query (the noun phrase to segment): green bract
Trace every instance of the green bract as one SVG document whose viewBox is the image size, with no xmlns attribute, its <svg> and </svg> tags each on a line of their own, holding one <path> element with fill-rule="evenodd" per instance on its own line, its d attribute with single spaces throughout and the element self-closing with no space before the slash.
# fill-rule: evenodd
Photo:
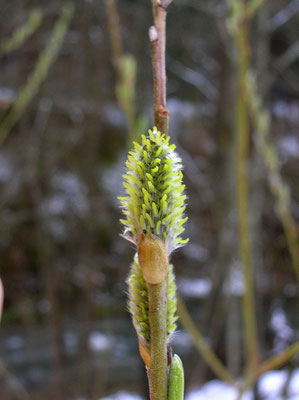
<svg viewBox="0 0 299 400">
<path fill-rule="evenodd" d="M 129 307 L 133 320 L 134 327 L 138 335 L 140 335 L 145 339 L 147 343 L 150 343 L 149 310 L 149 306 L 148 293 L 145 280 L 144 281 L 142 270 L 138 262 L 138 257 L 136 254 L 132 265 L 128 279 Z M 175 277 L 173 271 L 173 265 L 168 265 L 167 282 L 167 336 L 169 337 L 175 331 L 177 318 L 176 311 L 177 304 L 176 297 L 176 288 Z"/>
<path fill-rule="evenodd" d="M 125 227 L 124 236 L 130 240 L 137 242 L 138 235 L 145 233 L 152 233 L 163 239 L 169 255 L 175 249 L 186 243 L 189 239 L 182 239 L 180 235 L 184 230 L 183 224 L 188 220 L 184 216 L 186 195 L 183 194 L 185 187 L 182 183 L 183 176 L 181 159 L 175 152 L 175 145 L 169 145 L 169 138 L 162 134 L 154 127 L 147 137 L 142 135 L 142 144 L 134 143 L 134 150 L 129 152 L 127 163 L 127 172 L 123 177 L 127 195 L 126 197 L 120 197 L 120 199 L 125 217 L 121 221 Z"/>
</svg>

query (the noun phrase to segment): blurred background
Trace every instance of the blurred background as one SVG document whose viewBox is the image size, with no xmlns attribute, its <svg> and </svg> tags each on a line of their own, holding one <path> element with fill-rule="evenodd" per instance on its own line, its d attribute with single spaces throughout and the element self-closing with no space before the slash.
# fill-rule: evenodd
<svg viewBox="0 0 299 400">
<path fill-rule="evenodd" d="M 71 5 L 61 1 L 1 0 L 0 5 L 0 273 L 6 291 L 0 333 L 0 399 L 81 399 L 148 399 L 146 372 L 138 353 L 136 336 L 127 310 L 126 279 L 135 248 L 121 237 L 119 197 L 123 192 L 121 183 L 129 142 L 152 126 L 153 93 L 151 59 L 148 35 L 152 14 L 150 1 L 117 0 L 119 20 L 104 0 L 78 0 Z M 167 27 L 167 85 L 170 116 L 170 136 L 183 160 L 188 199 L 186 237 L 190 238 L 189 244 L 173 254 L 178 289 L 195 323 L 211 347 L 234 376 L 241 376 L 245 358 L 241 306 L 244 283 L 239 255 L 236 206 L 235 107 L 237 57 L 234 42 L 227 28 L 229 15 L 225 0 L 174 0 L 169 8 Z M 259 93 L 272 118 L 269 142 L 276 150 L 281 179 L 289 189 L 290 197 L 287 207 L 298 233 L 299 207 L 298 165 L 299 153 L 299 2 L 295 0 L 266 0 L 251 24 L 251 65 L 257 76 Z M 269 174 L 263 156 L 255 144 L 255 131 L 251 129 L 249 161 L 250 197 L 249 213 L 252 262 L 260 356 L 264 359 L 279 352 L 299 338 L 299 292 L 283 224 L 279 215 L 275 194 L 268 183 Z M 185 366 L 187 399 L 208 399 L 211 393 L 227 393 L 228 399 L 235 398 L 230 388 L 220 382 L 196 350 L 187 331 L 180 325 L 171 345 L 182 358 Z M 262 377 L 248 398 L 263 399 L 299 398 L 299 378 L 298 361 L 296 357 L 282 369 Z M 119 57 L 126 60 L 122 69 L 117 66 Z"/>
</svg>

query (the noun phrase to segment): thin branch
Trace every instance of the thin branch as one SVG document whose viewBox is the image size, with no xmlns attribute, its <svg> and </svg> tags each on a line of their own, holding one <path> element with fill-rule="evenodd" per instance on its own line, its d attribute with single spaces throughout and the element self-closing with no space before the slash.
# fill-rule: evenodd
<svg viewBox="0 0 299 400">
<path fill-rule="evenodd" d="M 240 393 L 242 394 L 252 386 L 257 380 L 261 375 L 271 370 L 278 369 L 291 360 L 294 356 L 298 354 L 299 350 L 299 340 L 293 344 L 280 353 L 274 356 L 263 362 L 253 371 L 251 375 L 247 377 L 246 381 L 244 383 L 240 388 Z"/>
<path fill-rule="evenodd" d="M 269 25 L 269 30 L 272 32 L 280 28 L 284 25 L 292 18 L 298 15 L 299 11 L 299 0 L 294 0 L 286 3 L 286 6 L 284 7 L 272 17 L 271 21 Z"/>
<path fill-rule="evenodd" d="M 142 264 L 141 254 L 142 246 L 138 243 L 138 255 L 143 271 L 144 277 L 147 283 L 149 302 L 150 348 L 151 364 L 148 373 L 151 400 L 167 400 L 167 279 L 159 279 L 157 282 L 150 282 L 146 277 L 146 265 Z M 165 55 L 166 9 L 172 0 L 152 0 L 154 24 L 149 31 L 149 36 L 151 45 L 154 82 L 154 114 L 155 124 L 157 128 L 161 133 L 168 134 L 168 123 L 169 113 L 166 107 L 166 86 Z M 154 254 L 152 246 L 152 242 L 144 246 L 145 254 Z M 159 264 L 154 268 L 154 264 L 149 267 L 151 271 L 162 268 L 162 258 L 159 258 Z M 153 258 L 151 262 L 155 262 Z M 167 273 L 167 266 L 166 271 L 165 278 Z"/>
<path fill-rule="evenodd" d="M 42 20 L 42 11 L 38 8 L 31 11 L 31 12 L 26 22 L 15 30 L 11 37 L 3 42 L 0 46 L 0 56 L 6 55 L 8 53 L 15 50 L 21 46 L 38 28 Z"/>
<path fill-rule="evenodd" d="M 251 0 L 251 1 L 248 5 L 248 13 L 249 17 L 253 17 L 260 7 L 264 4 L 265 0 Z"/>
<path fill-rule="evenodd" d="M 0 279 L 0 321 L 1 323 L 2 313 L 3 306 L 4 296 L 4 290 L 1 278 Z"/>
<path fill-rule="evenodd" d="M 116 89 L 116 95 L 118 103 L 126 118 L 128 129 L 128 146 L 130 147 L 133 141 L 137 139 L 137 124 L 135 104 L 136 68 L 137 69 L 136 61 L 133 55 L 124 53 L 120 29 L 119 18 L 115 0 L 105 0 L 106 11 L 108 20 L 108 29 L 111 43 L 113 64 L 116 71 L 117 78 Z"/>
<path fill-rule="evenodd" d="M 5 383 L 9 389 L 13 399 L 20 400 L 29 400 L 29 394 L 16 378 L 9 372 L 3 362 L 0 361 L 0 377 L 1 381 Z M 3 390 L 2 388 L 1 391 Z"/>
<path fill-rule="evenodd" d="M 249 67 L 249 20 L 247 16 L 246 0 L 243 0 L 243 13 L 238 22 L 239 29 L 235 32 L 235 37 L 238 54 L 237 79 L 237 98 L 235 127 L 236 131 L 236 157 L 237 167 L 236 188 L 238 220 L 239 244 L 239 251 L 244 275 L 245 287 L 242 304 L 243 308 L 244 327 L 247 356 L 247 364 L 248 372 L 254 370 L 258 362 L 259 357 L 257 331 L 254 302 L 253 274 L 252 267 L 250 243 L 249 214 L 249 182 L 248 173 L 249 151 L 249 123 L 246 78 Z"/>
<path fill-rule="evenodd" d="M 113 61 L 115 68 L 119 68 L 121 58 L 123 55 L 123 49 L 120 30 L 119 18 L 116 6 L 115 0 L 105 0 L 106 9 L 108 21 L 108 26 L 109 34 L 111 42 L 112 52 Z"/>
<path fill-rule="evenodd" d="M 260 365 L 254 375 L 255 375 L 255 380 L 260 375 L 270 370 L 276 369 L 279 368 L 289 361 L 296 355 L 299 353 L 299 341 L 298 341 L 293 344 L 280 353 L 272 357 L 260 364 Z"/>
<path fill-rule="evenodd" d="M 25 85 L 21 88 L 17 98 L 11 109 L 1 122 L 0 129 L 0 146 L 6 138 L 12 128 L 24 112 L 28 104 L 36 94 L 40 86 L 47 76 L 49 69 L 56 59 L 63 42 L 66 33 L 74 12 L 74 6 L 70 3 L 66 3 L 63 7 L 61 15 L 56 23 L 48 45 L 39 57 L 33 72 L 29 77 Z"/>
<path fill-rule="evenodd" d="M 248 103 L 255 130 L 255 142 L 258 149 L 261 153 L 263 157 L 267 171 L 269 185 L 277 204 L 277 212 L 282 223 L 292 261 L 292 264 L 298 281 L 299 283 L 299 245 L 296 224 L 290 211 L 291 207 L 290 190 L 283 180 L 281 175 L 277 153 L 275 147 L 269 143 L 270 119 L 269 113 L 263 109 L 261 101 L 257 91 L 257 84 L 254 76 L 247 76 L 247 83 Z"/>
<path fill-rule="evenodd" d="M 188 311 L 182 299 L 178 295 L 177 307 L 180 320 L 184 328 L 190 335 L 196 348 L 202 356 L 203 358 L 217 377 L 226 382 L 233 385 L 234 383 L 234 377 L 230 373 L 225 367 L 220 360 L 212 350 L 206 343 L 203 337 L 197 328 L 192 320 Z"/>
<path fill-rule="evenodd" d="M 169 112 L 166 107 L 166 79 L 165 58 L 166 36 L 165 38 L 166 26 L 166 9 L 170 2 L 169 0 L 152 0 L 154 24 L 155 25 L 150 28 L 149 35 L 151 45 L 154 88 L 154 118 L 155 124 L 159 131 L 168 135 L 168 130 Z"/>
<path fill-rule="evenodd" d="M 287 69 L 290 65 L 298 59 L 299 55 L 299 40 L 298 40 L 289 47 L 277 60 L 274 65 L 274 67 L 278 72 L 282 72 Z"/>
<path fill-rule="evenodd" d="M 204 97 L 210 101 L 215 101 L 219 94 L 217 89 L 208 78 L 202 71 L 196 71 L 186 66 L 182 63 L 174 59 L 170 59 L 170 61 L 168 69 L 170 70 L 177 76 L 184 81 L 195 87 L 202 93 Z"/>
</svg>

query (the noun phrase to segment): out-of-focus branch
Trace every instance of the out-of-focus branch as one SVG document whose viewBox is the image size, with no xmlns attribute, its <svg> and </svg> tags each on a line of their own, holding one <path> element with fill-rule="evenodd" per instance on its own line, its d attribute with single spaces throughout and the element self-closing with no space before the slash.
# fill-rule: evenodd
<svg viewBox="0 0 299 400">
<path fill-rule="evenodd" d="M 182 80 L 197 88 L 207 99 L 211 101 L 215 101 L 219 94 L 217 89 L 209 79 L 202 71 L 196 71 L 186 66 L 178 61 L 173 59 L 169 59 L 169 69 Z"/>
<path fill-rule="evenodd" d="M 128 146 L 131 146 L 133 140 L 137 139 L 137 126 L 135 100 L 135 91 L 137 67 L 135 58 L 130 54 L 124 53 L 123 48 L 120 29 L 119 16 L 118 14 L 115 0 L 105 0 L 106 11 L 108 22 L 108 29 L 111 43 L 113 64 L 115 68 L 117 77 L 116 90 L 116 94 L 119 105 L 126 117 L 128 128 Z"/>
<path fill-rule="evenodd" d="M 299 341 L 298 341 L 293 344 L 280 353 L 276 355 L 261 363 L 257 369 L 258 370 L 254 373 L 256 378 L 262 374 L 268 371 L 282 367 L 283 365 L 292 359 L 295 355 L 299 353 Z"/>
<path fill-rule="evenodd" d="M 154 88 L 154 118 L 155 124 L 159 131 L 167 135 L 168 134 L 169 112 L 166 107 L 166 78 L 165 57 L 166 37 L 165 33 L 166 29 L 166 22 L 167 6 L 170 4 L 171 0 L 152 0 L 154 24 L 149 31 L 149 36 L 151 45 L 152 57 Z"/>
<path fill-rule="evenodd" d="M 121 57 L 123 56 L 123 49 L 120 30 L 119 18 L 116 6 L 115 0 L 105 0 L 106 11 L 107 15 L 108 23 L 108 27 L 111 44 L 112 50 L 112 55 L 114 67 L 118 69 L 120 64 Z"/>
<path fill-rule="evenodd" d="M 252 386 L 260 376 L 268 371 L 280 368 L 285 364 L 291 360 L 295 355 L 299 353 L 299 341 L 297 341 L 283 351 L 276 355 L 263 362 L 253 371 L 251 376 L 249 376 L 247 380 L 241 388 L 241 392 L 243 393 Z"/>
<path fill-rule="evenodd" d="M 269 25 L 269 31 L 273 32 L 274 31 L 280 28 L 288 22 L 289 20 L 298 15 L 299 9 L 299 0 L 291 0 L 293 1 L 286 2 L 286 5 L 272 17 L 272 18 Z"/>
<path fill-rule="evenodd" d="M 299 282 L 299 246 L 298 233 L 296 228 L 296 224 L 290 212 L 291 204 L 289 189 L 283 181 L 280 173 L 279 162 L 276 150 L 273 145 L 269 143 L 268 139 L 270 127 L 270 115 L 263 109 L 262 104 L 257 91 L 257 85 L 255 76 L 251 75 L 247 77 L 247 85 L 248 101 L 255 131 L 255 142 L 259 151 L 261 152 L 266 166 L 270 188 L 277 203 L 277 209 L 286 237 L 288 246 L 291 256 L 293 265 L 298 282 Z"/>
<path fill-rule="evenodd" d="M 1 323 L 2 313 L 3 306 L 4 296 L 4 290 L 1 278 L 0 279 L 0 321 Z"/>
<path fill-rule="evenodd" d="M 177 307 L 180 320 L 184 328 L 190 335 L 192 339 L 193 343 L 195 347 L 199 352 L 205 361 L 218 378 L 230 384 L 234 385 L 234 378 L 230 373 L 225 367 L 216 355 L 212 350 L 206 343 L 204 339 L 192 320 L 186 307 L 182 300 L 178 295 Z"/>
<path fill-rule="evenodd" d="M 4 364 L 0 361 L 0 378 L 2 382 L 5 382 L 5 384 L 8 388 L 11 396 L 13 397 L 9 397 L 18 400 L 30 400 L 29 395 L 27 392 L 15 377 L 9 372 Z M 2 387 L 1 392 L 3 392 L 3 388 Z M 6 397 L 4 393 L 4 395 L 4 400 Z"/>
<path fill-rule="evenodd" d="M 263 4 L 266 1 L 264 0 L 251 0 L 248 5 L 247 12 L 249 17 L 255 16 L 254 15 Z"/>
<path fill-rule="evenodd" d="M 288 68 L 299 56 L 299 40 L 298 40 L 289 47 L 276 61 L 274 65 L 274 69 L 281 73 L 282 72 Z"/>
<path fill-rule="evenodd" d="M 232 10 L 235 21 L 230 25 L 235 27 L 231 30 L 235 39 L 238 58 L 237 73 L 237 96 L 235 128 L 236 130 L 236 151 L 237 173 L 236 181 L 238 222 L 239 244 L 239 251 L 244 275 L 245 289 L 243 297 L 243 311 L 245 340 L 247 356 L 247 365 L 248 373 L 255 369 L 258 362 L 259 356 L 255 308 L 253 281 L 253 276 L 250 245 L 249 212 L 249 179 L 248 174 L 249 152 L 249 124 L 248 105 L 246 79 L 249 67 L 249 33 L 250 21 L 248 17 L 247 0 L 242 0 L 242 2 L 237 1 Z"/>
<path fill-rule="evenodd" d="M 40 9 L 34 9 L 30 14 L 28 20 L 22 25 L 16 29 L 10 38 L 4 41 L 0 46 L 0 57 L 10 52 L 15 50 L 19 47 L 36 31 L 40 24 L 42 20 L 42 13 Z"/>
<path fill-rule="evenodd" d="M 26 84 L 21 88 L 17 98 L 12 107 L 1 123 L 0 128 L 0 145 L 3 143 L 12 128 L 24 112 L 28 104 L 36 94 L 41 84 L 45 79 L 51 66 L 55 61 L 61 47 L 70 22 L 74 12 L 74 7 L 72 3 L 68 3 L 63 6 L 61 15 L 56 23 L 50 40 L 46 48 L 39 57 L 35 67 L 35 69 L 28 79 Z"/>
</svg>

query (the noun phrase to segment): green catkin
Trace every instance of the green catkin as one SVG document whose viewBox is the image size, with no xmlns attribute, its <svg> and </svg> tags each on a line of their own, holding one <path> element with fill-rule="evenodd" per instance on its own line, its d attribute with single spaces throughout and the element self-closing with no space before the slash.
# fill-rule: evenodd
<svg viewBox="0 0 299 400">
<path fill-rule="evenodd" d="M 182 166 L 181 159 L 175 151 L 175 145 L 169 145 L 169 137 L 166 137 L 154 127 L 147 137 L 142 135 L 142 144 L 134 142 L 134 150 L 129 153 L 126 173 L 123 177 L 127 196 L 120 198 L 122 207 L 126 218 L 121 221 L 124 226 L 124 236 L 137 243 L 138 238 L 141 234 L 146 232 L 154 234 L 164 241 L 168 254 L 169 254 L 175 249 L 185 244 L 188 240 L 181 237 L 184 228 L 177 230 L 177 226 L 182 226 L 187 219 L 184 216 L 185 209 L 184 204 L 186 197 L 184 194 L 185 185 L 182 184 Z"/>
<path fill-rule="evenodd" d="M 175 151 L 175 145 L 169 145 L 169 138 L 154 128 L 148 131 L 148 136 L 141 135 L 141 144 L 134 142 L 134 150 L 130 152 L 126 163 L 127 169 L 123 176 L 126 195 L 119 198 L 124 216 L 121 222 L 124 226 L 123 236 L 135 244 L 137 248 L 137 252 L 132 263 L 127 281 L 129 297 L 129 308 L 138 338 L 140 353 L 147 367 L 151 365 L 150 354 L 151 336 L 150 332 L 148 284 L 155 284 L 166 277 L 167 285 L 167 338 L 168 342 L 176 328 L 177 314 L 176 284 L 172 265 L 167 260 L 172 251 L 189 242 L 180 235 L 185 231 L 183 226 L 187 219 L 184 214 L 186 196 L 184 192 L 185 186 L 182 182 L 182 161 Z M 169 400 L 183 400 L 183 368 L 178 356 L 174 356 L 170 367 L 169 380 Z M 155 277 L 151 270 L 155 261 L 158 263 Z M 165 277 L 163 277 L 163 269 L 159 270 L 165 264 Z M 151 280 L 157 277 L 157 281 Z"/>
<path fill-rule="evenodd" d="M 138 335 L 142 336 L 147 343 L 150 343 L 149 319 L 148 316 L 149 305 L 148 300 L 148 294 L 145 279 L 144 281 L 142 270 L 138 262 L 138 257 L 136 253 L 127 281 L 129 296 L 129 310 L 132 316 L 133 324 Z M 169 339 L 176 329 L 176 322 L 178 318 L 176 314 L 176 289 L 175 276 L 173 270 L 173 266 L 169 263 L 167 275 L 167 335 Z"/>
</svg>

